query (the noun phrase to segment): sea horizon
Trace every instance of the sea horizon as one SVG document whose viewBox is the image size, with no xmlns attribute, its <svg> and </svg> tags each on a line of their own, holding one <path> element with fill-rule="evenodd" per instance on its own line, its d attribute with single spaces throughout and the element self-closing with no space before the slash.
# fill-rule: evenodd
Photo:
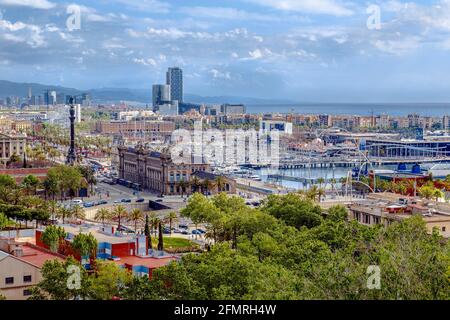
<svg viewBox="0 0 450 320">
<path fill-rule="evenodd" d="M 272 113 L 280 113 L 287 114 L 291 113 L 298 114 L 309 114 L 352 115 L 366 116 L 375 115 L 406 116 L 410 114 L 417 114 L 424 116 L 438 117 L 450 114 L 450 103 L 428 103 L 423 103 L 304 103 L 282 104 L 247 104 L 247 113 L 251 114 Z"/>
</svg>

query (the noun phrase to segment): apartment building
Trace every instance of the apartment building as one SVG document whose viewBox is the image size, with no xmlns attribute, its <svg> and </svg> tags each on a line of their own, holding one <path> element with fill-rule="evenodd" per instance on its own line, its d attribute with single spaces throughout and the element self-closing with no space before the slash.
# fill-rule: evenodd
<svg viewBox="0 0 450 320">
<path fill-rule="evenodd" d="M 436 229 L 444 238 L 450 238 L 450 205 L 415 197 L 405 197 L 397 194 L 389 193 L 369 194 L 366 200 L 353 203 L 349 206 L 349 220 L 355 220 L 366 225 L 374 225 L 378 224 L 389 225 L 395 222 L 410 218 L 415 215 L 421 216 L 425 222 L 429 233 Z"/>
<path fill-rule="evenodd" d="M 175 123 L 168 121 L 151 121 L 142 120 L 138 121 L 98 121 L 95 126 L 95 132 L 102 134 L 119 134 L 127 136 L 143 134 L 150 136 L 158 137 L 165 136 L 170 136 L 175 129 Z"/>
<path fill-rule="evenodd" d="M 41 273 L 41 269 L 46 261 L 53 260 L 58 260 L 63 261 L 62 256 L 52 253 L 48 251 L 29 244 L 18 243 L 10 239 L 0 239 L 0 294 L 4 295 L 9 300 L 27 300 L 31 295 L 31 288 L 40 282 L 42 278 Z"/>
</svg>

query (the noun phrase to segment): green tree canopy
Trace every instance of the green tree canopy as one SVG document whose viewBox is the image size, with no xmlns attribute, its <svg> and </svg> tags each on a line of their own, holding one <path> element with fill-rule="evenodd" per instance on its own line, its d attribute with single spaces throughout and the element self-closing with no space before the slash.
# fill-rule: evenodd
<svg viewBox="0 0 450 320">
<path fill-rule="evenodd" d="M 315 204 L 310 200 L 302 198 L 299 194 L 289 194 L 284 196 L 272 195 L 269 196 L 263 206 L 262 210 L 283 221 L 288 225 L 293 226 L 299 229 L 304 226 L 310 228 L 320 225 L 322 220 L 321 216 L 322 212 L 321 208 Z"/>
<path fill-rule="evenodd" d="M 97 251 L 98 243 L 96 239 L 91 233 L 87 234 L 80 233 L 74 237 L 72 244 L 72 247 L 75 251 L 77 253 L 82 257 L 84 257 L 95 258 L 96 256 Z"/>
<path fill-rule="evenodd" d="M 49 247 L 51 251 L 56 252 L 58 251 L 60 243 L 66 236 L 66 232 L 65 232 L 64 228 L 57 226 L 51 225 L 46 228 L 42 234 L 41 239 L 43 243 Z"/>
</svg>

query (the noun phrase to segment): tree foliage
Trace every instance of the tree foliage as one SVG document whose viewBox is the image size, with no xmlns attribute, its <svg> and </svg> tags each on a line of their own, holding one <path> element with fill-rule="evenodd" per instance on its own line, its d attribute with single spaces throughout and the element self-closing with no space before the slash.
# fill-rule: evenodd
<svg viewBox="0 0 450 320">
<path fill-rule="evenodd" d="M 345 207 L 332 207 L 322 218 L 322 210 L 311 201 L 299 195 L 271 196 L 261 210 L 248 208 L 239 198 L 220 194 L 210 199 L 200 194 L 194 194 L 181 214 L 207 226 L 207 237 L 216 240 L 211 249 L 203 253 L 183 255 L 180 260 L 153 271 L 152 279 L 132 277 L 130 273 L 111 262 L 99 262 L 94 275 L 89 278 L 89 299 L 111 299 L 116 296 L 123 299 L 162 300 L 258 300 L 299 299 L 344 300 L 393 300 L 450 299 L 450 244 L 436 232 L 429 234 L 421 216 L 414 216 L 388 226 L 366 226 L 354 221 L 348 221 Z M 374 289 L 368 286 L 371 274 L 367 271 L 374 266 L 380 269 L 380 287 Z M 146 232 L 150 232 L 148 218 Z"/>
<path fill-rule="evenodd" d="M 91 233 L 87 234 L 84 234 L 80 233 L 74 237 L 72 244 L 72 247 L 79 256 L 84 257 L 95 258 L 97 250 L 98 244 L 97 240 L 96 239 Z"/>
<path fill-rule="evenodd" d="M 58 226 L 50 225 L 44 231 L 41 236 L 41 241 L 50 248 L 51 251 L 56 252 L 58 251 L 61 241 L 63 241 L 66 236 L 66 232 L 65 232 L 64 228 Z"/>
</svg>

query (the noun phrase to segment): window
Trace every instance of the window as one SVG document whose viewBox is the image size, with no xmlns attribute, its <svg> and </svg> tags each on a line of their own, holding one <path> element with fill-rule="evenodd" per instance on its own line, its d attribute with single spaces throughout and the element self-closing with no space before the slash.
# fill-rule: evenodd
<svg viewBox="0 0 450 320">
<path fill-rule="evenodd" d="M 8 285 L 10 284 L 14 284 L 14 277 L 8 277 L 6 278 L 5 279 L 5 284 Z"/>
<path fill-rule="evenodd" d="M 32 282 L 32 277 L 31 275 L 27 275 L 23 277 L 23 282 L 26 283 Z"/>
<path fill-rule="evenodd" d="M 27 289 L 26 289 L 24 290 L 23 291 L 23 296 L 31 296 L 32 294 L 31 290 Z"/>
<path fill-rule="evenodd" d="M 446 227 L 444 227 L 446 226 L 442 227 L 442 232 L 446 232 Z"/>
</svg>

